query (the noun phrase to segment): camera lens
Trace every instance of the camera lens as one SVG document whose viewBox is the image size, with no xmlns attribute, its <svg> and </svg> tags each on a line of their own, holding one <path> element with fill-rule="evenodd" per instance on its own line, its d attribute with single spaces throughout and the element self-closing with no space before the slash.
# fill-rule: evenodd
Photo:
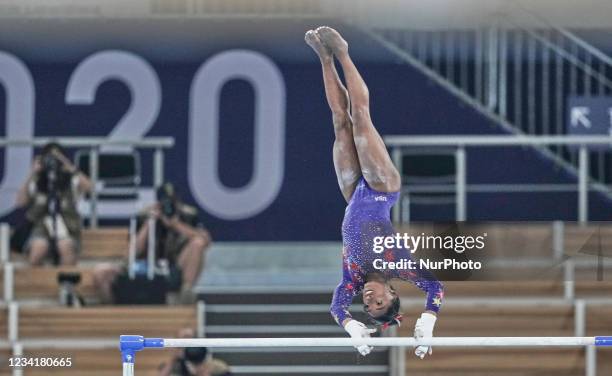
<svg viewBox="0 0 612 376">
<path fill-rule="evenodd" d="M 50 171 L 54 171 L 58 169 L 59 167 L 59 161 L 52 155 L 49 154 L 45 155 L 43 159 L 43 163 L 42 163 L 45 170 Z"/>
<path fill-rule="evenodd" d="M 167 217 L 171 217 L 174 216 L 175 212 L 175 208 L 174 203 L 171 199 L 167 198 L 165 198 L 161 203 L 163 215 Z"/>
</svg>

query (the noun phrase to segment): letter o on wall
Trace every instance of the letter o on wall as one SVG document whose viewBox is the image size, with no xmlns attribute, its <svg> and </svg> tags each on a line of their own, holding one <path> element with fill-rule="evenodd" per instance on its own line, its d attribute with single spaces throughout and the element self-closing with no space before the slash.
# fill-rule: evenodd
<svg viewBox="0 0 612 376">
<path fill-rule="evenodd" d="M 285 105 L 286 101 L 284 80 L 275 63 L 261 53 L 245 50 L 232 50 L 217 54 L 205 62 L 196 72 L 190 91 L 190 103 L 188 176 L 191 191 L 198 204 L 211 214 L 226 220 L 239 220 L 254 216 L 266 209 L 276 198 L 282 186 L 284 172 L 285 146 Z M 218 175 L 219 121 L 220 97 L 223 86 L 232 79 L 242 79 L 253 85 L 255 102 L 254 125 L 254 169 L 252 178 L 245 186 L 237 188 L 228 187 L 223 185 Z"/>
</svg>

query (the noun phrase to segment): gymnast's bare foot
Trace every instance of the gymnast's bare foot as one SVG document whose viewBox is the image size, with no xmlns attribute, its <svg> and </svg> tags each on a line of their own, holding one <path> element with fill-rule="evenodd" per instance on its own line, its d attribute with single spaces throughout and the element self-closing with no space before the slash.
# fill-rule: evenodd
<svg viewBox="0 0 612 376">
<path fill-rule="evenodd" d="M 348 44 L 336 30 L 332 28 L 326 26 L 322 26 L 318 28 L 317 27 L 316 32 L 320 39 L 323 44 L 329 48 L 330 48 L 334 55 L 340 57 L 348 54 Z"/>
<path fill-rule="evenodd" d="M 332 53 L 330 49 L 322 43 L 315 30 L 308 30 L 305 35 L 305 41 L 317 54 L 322 60 L 331 59 L 332 57 Z"/>
</svg>

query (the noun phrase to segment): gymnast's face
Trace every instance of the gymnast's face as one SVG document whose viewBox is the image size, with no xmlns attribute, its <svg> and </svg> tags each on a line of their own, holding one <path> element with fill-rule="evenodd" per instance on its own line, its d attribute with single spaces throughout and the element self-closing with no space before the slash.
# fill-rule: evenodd
<svg viewBox="0 0 612 376">
<path fill-rule="evenodd" d="M 364 286 L 363 293 L 364 309 L 371 317 L 378 317 L 384 314 L 389 308 L 395 296 L 395 294 L 387 284 L 379 281 L 368 281 Z"/>
</svg>

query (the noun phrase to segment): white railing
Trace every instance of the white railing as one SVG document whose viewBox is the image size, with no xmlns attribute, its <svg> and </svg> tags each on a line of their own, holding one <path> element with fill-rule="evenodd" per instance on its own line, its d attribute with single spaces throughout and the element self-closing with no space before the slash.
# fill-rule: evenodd
<svg viewBox="0 0 612 376">
<path fill-rule="evenodd" d="M 386 49 L 417 69 L 474 108 L 486 117 L 512 132 L 533 135 L 565 135 L 569 107 L 567 99 L 573 96 L 607 96 L 612 94 L 612 59 L 572 33 L 552 25 L 536 15 L 517 8 L 519 14 L 502 14 L 492 15 L 487 26 L 464 30 L 412 30 L 409 25 L 394 29 L 383 29 L 367 32 Z M 597 151 L 590 162 L 592 178 L 604 184 L 610 181 L 607 171 L 612 164 L 611 156 L 604 151 Z M 577 151 L 557 145 L 546 150 L 556 161 L 571 165 L 579 164 Z"/>
<path fill-rule="evenodd" d="M 552 145 L 574 146 L 578 148 L 579 161 L 577 172 L 578 177 L 576 186 L 578 205 L 577 220 L 583 223 L 588 222 L 589 160 L 589 147 L 607 145 L 612 147 L 612 137 L 600 136 L 564 136 L 560 135 L 542 136 L 514 136 L 492 135 L 456 136 L 424 136 L 393 135 L 384 137 L 385 143 L 391 150 L 391 155 L 396 166 L 401 172 L 403 151 L 412 148 L 424 147 L 431 148 L 453 148 L 456 164 L 456 179 L 455 183 L 456 205 L 456 221 L 463 221 L 467 220 L 467 194 L 473 186 L 468 186 L 467 179 L 467 167 L 466 149 L 472 147 L 500 147 L 523 146 L 542 147 Z M 480 191 L 497 192 L 506 190 L 503 186 L 488 185 L 489 187 L 480 187 Z M 393 215 L 394 220 L 399 222 L 401 218 L 400 208 L 396 206 Z M 517 184 L 511 187 L 524 186 L 526 191 L 538 191 L 533 187 Z"/>
<path fill-rule="evenodd" d="M 573 307 L 574 329 L 574 337 L 569 337 L 566 341 L 575 343 L 576 339 L 586 335 L 587 322 L 586 309 L 589 304 L 612 304 L 612 300 L 608 299 L 599 300 L 567 299 L 556 298 L 546 299 L 531 298 L 527 299 L 482 298 L 450 298 L 445 301 L 445 306 L 473 306 L 484 303 L 494 306 L 514 306 L 519 305 L 533 307 L 552 307 L 569 306 Z M 206 313 L 297 313 L 326 313 L 329 309 L 329 305 L 313 304 L 308 304 L 289 307 L 285 305 L 264 305 L 208 304 L 206 312 L 202 310 L 199 314 L 204 314 L 204 321 Z M 389 371 L 394 376 L 405 376 L 406 346 L 396 348 L 395 346 L 408 339 L 402 338 L 395 338 L 390 340 L 381 340 L 380 346 L 391 346 L 389 354 Z M 597 375 L 596 347 L 589 344 L 583 346 L 585 350 L 585 376 L 593 376 Z M 229 325 L 218 331 L 219 334 L 236 333 L 248 334 L 261 333 L 261 331 L 253 331 L 251 327 L 247 327 L 236 325 Z M 236 348 L 234 343 L 228 344 L 225 339 L 214 339 L 206 344 L 213 346 L 232 346 L 223 350 L 242 352 L 246 350 Z M 422 303 L 422 299 L 414 298 L 402 299 L 403 307 L 413 307 Z M 282 333 L 306 333 L 309 331 L 299 331 L 292 327 L 286 327 L 285 330 L 272 331 Z M 280 350 L 274 347 L 259 348 L 259 351 L 266 352 L 290 351 L 290 347 Z M 470 338 L 471 344 L 477 346 L 488 346 L 492 343 L 483 344 L 480 339 Z M 317 338 L 317 347 L 328 346 L 323 343 L 328 339 Z M 173 340 L 171 346 L 181 346 L 181 340 Z M 521 340 L 513 339 L 518 347 L 525 344 Z M 538 341 L 532 338 L 528 340 L 536 347 Z M 257 350 L 257 343 L 250 344 L 241 342 L 245 346 L 254 346 Z M 291 340 L 290 346 L 298 346 L 297 340 Z M 190 342 L 201 342 L 200 338 L 187 341 Z M 352 306 L 350 311 L 358 311 L 357 307 Z M 274 339 L 267 339 L 268 343 L 273 343 Z M 397 333 L 393 333 L 391 337 L 396 337 Z M 440 339 L 443 343 L 447 343 L 445 339 Z M 501 340 L 496 344 L 502 346 Z M 544 342 L 539 342 L 541 346 Z"/>
<path fill-rule="evenodd" d="M 584 346 L 586 351 L 585 366 L 585 375 L 590 376 L 595 376 L 597 367 L 596 360 L 596 348 L 590 344 L 582 345 L 578 341 L 585 336 L 587 325 L 586 308 L 591 304 L 601 305 L 612 304 L 609 299 L 597 300 L 586 300 L 582 299 L 570 300 L 560 298 L 554 299 L 517 299 L 489 298 L 485 300 L 474 298 L 448 298 L 446 304 L 450 306 L 472 306 L 485 302 L 490 305 L 512 306 L 516 305 L 531 306 L 572 306 L 574 311 L 574 337 L 569 337 L 561 342 L 555 342 L 560 346 Z M 59 347 L 69 348 L 76 346 L 80 347 L 83 341 L 90 342 L 90 348 L 108 348 L 108 341 L 91 341 L 84 339 L 50 340 L 46 342 L 39 340 L 25 340 L 19 336 L 19 303 L 12 302 L 7 305 L 8 313 L 8 345 L 14 349 L 16 354 L 24 348 Z M 196 307 L 198 318 L 198 335 L 203 338 L 205 331 L 206 312 L 215 313 L 233 312 L 238 313 L 273 313 L 272 307 L 256 306 L 258 307 L 215 304 L 209 304 L 206 309 L 202 302 Z M 484 344 L 481 339 L 473 338 L 461 344 L 467 346 L 544 346 L 548 342 L 534 339 L 512 340 L 517 342 L 492 341 L 488 338 Z M 315 312 L 328 312 L 328 305 L 300 305 L 298 309 L 289 309 L 285 306 L 272 306 L 280 312 L 292 311 Z M 396 368 L 404 362 L 406 351 L 393 351 L 391 368 L 401 376 L 403 368 Z M 397 346 L 410 347 L 406 339 L 391 339 L 385 338 L 375 345 L 382 346 Z M 223 329 L 222 333 L 255 333 L 248 327 L 233 325 L 233 330 Z M 345 345 L 343 341 L 337 343 L 332 340 L 318 338 L 316 346 L 339 346 L 341 342 Z M 235 346 L 231 343 L 221 338 L 222 343 L 217 343 L 218 339 L 212 339 L 208 346 Z M 404 305 L 408 307 L 421 303 L 421 299 L 411 298 L 403 300 Z M 444 339 L 435 339 L 451 346 L 460 345 L 452 339 L 449 343 Z M 285 328 L 284 333 L 291 332 L 296 333 L 294 326 Z M 16 369 L 14 375 L 18 375 L 20 370 Z M 242 342 L 245 347 L 251 344 Z M 299 346 L 295 343 L 288 346 Z"/>
<path fill-rule="evenodd" d="M 108 338 L 67 338 L 63 339 L 53 338 L 23 338 L 20 334 L 20 303 L 13 301 L 0 308 L 7 310 L 7 331 L 3 336 L 8 340 L 5 342 L 0 339 L 0 349 L 8 349 L 12 351 L 12 356 L 17 357 L 22 356 L 25 349 L 29 350 L 44 349 L 63 349 L 67 350 L 74 349 L 83 349 L 100 350 L 112 348 L 117 348 L 117 342 Z M 24 367 L 12 367 L 12 376 L 22 376 L 24 373 Z M 201 307 L 196 306 L 196 314 L 200 315 L 204 313 Z M 203 328 L 198 327 L 197 332 L 203 332 Z"/>
<path fill-rule="evenodd" d="M 7 19 L 23 19 L 25 14 L 29 18 L 41 19 L 106 18 L 142 18 L 147 19 L 170 18 L 204 18 L 224 16 L 229 17 L 265 17 L 269 18 L 275 16 L 296 17 L 321 14 L 319 8 L 321 0 L 276 0 L 255 2 L 251 1 L 230 1 L 226 0 L 218 1 L 194 0 L 175 1 L 159 0 L 132 0 L 128 2 L 116 0 L 107 0 L 103 2 L 66 0 L 49 2 L 44 0 L 30 0 L 26 1 L 11 1 L 1 9 L 0 18 Z"/>
<path fill-rule="evenodd" d="M 10 227 L 8 223 L 0 223 L 0 264 L 8 262 L 10 257 Z"/>
<path fill-rule="evenodd" d="M 174 138 L 170 137 L 148 137 L 138 140 L 110 140 L 106 137 L 56 137 L 50 138 L 39 137 L 32 139 L 23 139 L 25 140 L 0 138 L 0 148 L 16 147 L 20 146 L 35 147 L 41 147 L 51 142 L 56 142 L 67 148 L 89 148 L 89 165 L 90 179 L 94 188 L 91 193 L 89 202 L 90 206 L 89 221 L 89 225 L 93 228 L 97 227 L 98 221 L 98 197 L 96 188 L 99 178 L 99 153 L 101 148 L 116 147 L 123 147 L 141 149 L 153 149 L 153 184 L 156 188 L 163 183 L 164 177 L 164 150 L 174 147 Z"/>
</svg>

